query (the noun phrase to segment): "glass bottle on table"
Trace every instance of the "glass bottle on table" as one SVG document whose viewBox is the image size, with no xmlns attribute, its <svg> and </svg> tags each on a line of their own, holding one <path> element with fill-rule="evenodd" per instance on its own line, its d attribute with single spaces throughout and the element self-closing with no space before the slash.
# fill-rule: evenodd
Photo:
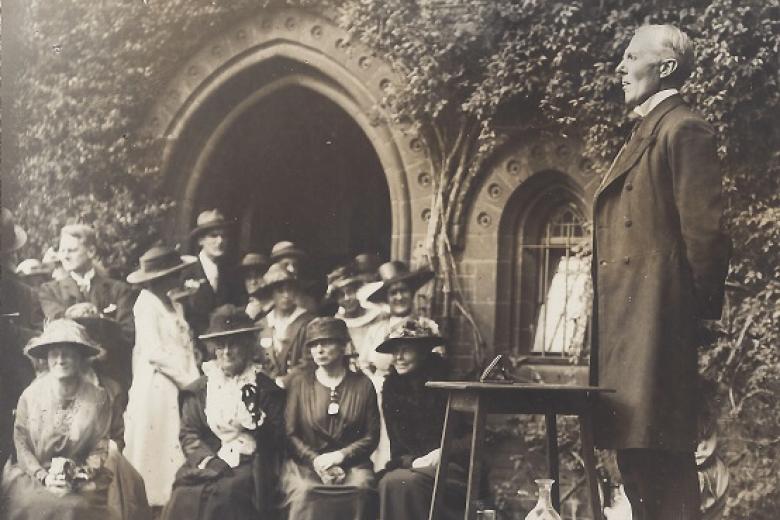
<svg viewBox="0 0 780 520">
<path fill-rule="evenodd" d="M 555 481 L 551 479 L 536 479 L 535 481 L 538 486 L 538 500 L 536 506 L 526 515 L 525 520 L 562 520 L 560 515 L 556 512 L 552 504 L 551 494 L 552 486 Z"/>
</svg>

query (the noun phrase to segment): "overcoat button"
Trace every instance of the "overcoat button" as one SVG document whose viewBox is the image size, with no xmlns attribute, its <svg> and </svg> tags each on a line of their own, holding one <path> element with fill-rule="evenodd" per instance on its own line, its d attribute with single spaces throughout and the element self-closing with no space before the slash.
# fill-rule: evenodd
<svg viewBox="0 0 780 520">
<path fill-rule="evenodd" d="M 633 189 L 633 185 L 631 183 L 627 183 L 625 187 L 625 188 L 627 191 L 631 191 Z"/>
<path fill-rule="evenodd" d="M 629 256 L 625 256 L 623 260 L 624 264 L 629 264 L 630 262 L 630 258 Z"/>
<path fill-rule="evenodd" d="M 606 266 L 607 264 L 608 263 L 604 260 L 603 260 L 598 263 L 602 266 Z"/>
<path fill-rule="evenodd" d="M 625 227 L 629 228 L 630 227 L 632 226 L 632 221 L 630 219 L 626 219 L 625 222 Z"/>
</svg>

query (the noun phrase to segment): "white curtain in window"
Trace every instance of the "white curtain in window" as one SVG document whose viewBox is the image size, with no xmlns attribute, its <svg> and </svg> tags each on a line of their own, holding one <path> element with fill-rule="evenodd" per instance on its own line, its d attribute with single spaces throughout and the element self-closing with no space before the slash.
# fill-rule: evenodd
<svg viewBox="0 0 780 520">
<path fill-rule="evenodd" d="M 532 352 L 573 353 L 581 351 L 584 342 L 591 298 L 590 271 L 590 259 L 572 256 L 562 258 L 557 266 L 544 302 L 540 307 Z"/>
</svg>

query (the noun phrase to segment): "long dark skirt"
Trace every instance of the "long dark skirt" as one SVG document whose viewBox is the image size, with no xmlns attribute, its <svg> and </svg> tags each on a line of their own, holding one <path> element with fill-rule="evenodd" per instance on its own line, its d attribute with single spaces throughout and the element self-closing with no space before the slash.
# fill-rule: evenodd
<svg viewBox="0 0 780 520">
<path fill-rule="evenodd" d="M 377 500 L 374 474 L 369 462 L 363 467 L 354 467 L 346 470 L 346 479 L 343 485 L 324 485 L 313 469 L 300 465 L 289 459 L 284 466 L 282 474 L 283 487 L 286 495 L 286 503 L 289 507 L 289 520 L 374 520 L 376 516 L 376 504 Z"/>
<path fill-rule="evenodd" d="M 1 501 L 5 504 L 3 520 L 119 520 L 121 517 L 119 512 L 108 505 L 107 497 L 108 493 L 107 485 L 101 485 L 99 489 L 74 492 L 61 496 L 54 494 L 36 480 L 28 475 L 17 466 L 8 461 L 4 470 Z"/>
<path fill-rule="evenodd" d="M 171 498 L 162 513 L 162 520 L 241 520 L 257 517 L 258 513 L 253 503 L 254 491 L 254 482 L 251 462 L 245 462 L 234 468 L 230 474 L 217 477 L 208 469 L 202 470 L 188 468 L 177 475 Z"/>
<path fill-rule="evenodd" d="M 428 518 L 430 508 L 435 477 L 435 469 L 431 467 L 416 469 L 397 469 L 387 472 L 380 481 L 378 487 L 380 499 L 380 520 L 422 520 Z M 448 477 L 445 489 L 444 505 L 441 518 L 450 519 L 463 519 L 465 504 L 465 492 L 466 488 L 463 469 L 453 464 L 449 466 Z"/>
</svg>

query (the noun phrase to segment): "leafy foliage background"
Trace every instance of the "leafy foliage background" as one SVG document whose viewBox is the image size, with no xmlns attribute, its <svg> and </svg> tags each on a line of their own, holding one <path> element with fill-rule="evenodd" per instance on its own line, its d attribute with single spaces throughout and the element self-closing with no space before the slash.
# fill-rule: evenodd
<svg viewBox="0 0 780 520">
<path fill-rule="evenodd" d="M 24 58 L 12 103 L 20 123 L 16 141 L 19 160 L 4 166 L 3 194 L 31 234 L 30 244 L 21 256 L 38 256 L 56 240 L 60 225 L 71 220 L 86 221 L 98 228 L 105 263 L 124 273 L 132 269 L 140 253 L 160 236 L 161 224 L 174 203 L 154 191 L 161 143 L 138 138 L 147 111 L 182 62 L 212 36 L 261 9 L 287 4 L 322 10 L 391 63 L 408 80 L 387 93 L 382 108 L 390 119 L 412 123 L 426 139 L 438 163 L 437 192 L 429 242 L 432 260 L 447 284 L 455 284 L 454 254 L 463 207 L 480 180 L 480 166 L 495 147 L 523 131 L 565 133 L 582 139 L 597 171 L 605 170 L 630 125 L 613 70 L 635 26 L 648 22 L 677 24 L 695 39 L 698 63 L 683 93 L 717 127 L 729 201 L 728 220 L 734 243 L 731 302 L 716 341 L 701 352 L 702 375 L 710 382 L 710 405 L 721 429 L 721 450 L 733 476 L 726 516 L 730 518 L 775 519 L 780 508 L 780 353 L 780 196 L 778 138 L 778 72 L 780 7 L 777 0 L 705 0 L 657 1 L 588 0 L 549 2 L 538 0 L 365 0 L 315 1 L 205 0 L 131 1 L 31 0 L 24 3 L 23 25 L 4 29 L 18 32 Z"/>
</svg>

